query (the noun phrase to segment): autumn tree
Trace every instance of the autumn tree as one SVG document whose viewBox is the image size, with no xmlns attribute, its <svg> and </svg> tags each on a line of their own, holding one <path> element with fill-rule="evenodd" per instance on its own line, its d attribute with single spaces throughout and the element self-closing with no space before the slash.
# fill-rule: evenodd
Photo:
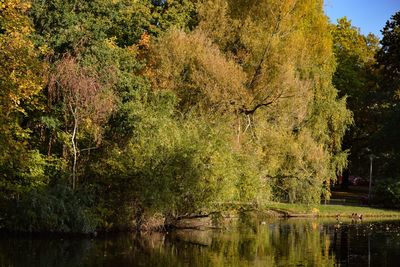
<svg viewBox="0 0 400 267">
<path fill-rule="evenodd" d="M 54 103 L 60 102 L 64 110 L 64 114 L 66 130 L 70 135 L 70 143 L 72 147 L 73 162 L 72 163 L 72 188 L 75 189 L 77 182 L 77 164 L 78 156 L 81 151 L 95 149 L 97 146 L 79 149 L 77 138 L 80 128 L 97 127 L 104 123 L 112 111 L 113 107 L 114 98 L 111 93 L 111 91 L 107 91 L 108 84 L 102 84 L 96 76 L 80 66 L 70 55 L 66 55 L 61 61 L 57 63 L 56 68 L 50 78 L 49 88 L 50 100 Z M 95 142 L 99 142 L 100 138 L 99 129 L 93 138 Z"/>
<path fill-rule="evenodd" d="M 263 144 L 269 143 L 268 133 L 279 130 L 281 136 L 293 136 L 293 142 L 306 142 L 305 139 L 296 139 L 302 134 L 306 135 L 317 144 L 322 145 L 324 154 L 319 165 L 324 167 L 311 170 L 304 179 L 286 169 L 284 160 L 278 164 L 277 172 L 270 172 L 264 177 L 270 177 L 271 181 L 287 181 L 284 191 L 288 194 L 297 185 L 312 185 L 316 197 L 313 201 L 319 198 L 320 187 L 324 181 L 328 184 L 346 164 L 346 154 L 341 149 L 341 143 L 346 128 L 351 121 L 351 114 L 346 108 L 344 99 L 340 99 L 336 90 L 332 85 L 331 80 L 335 65 L 328 22 L 322 10 L 322 1 L 287 1 L 283 2 L 270 0 L 240 1 L 204 1 L 199 10 L 200 21 L 198 26 L 230 57 L 242 66 L 247 78 L 245 85 L 250 100 L 240 109 L 244 117 L 241 121 L 244 125 L 241 129 L 257 141 L 255 147 L 265 147 L 265 151 L 273 152 Z M 278 149 L 278 153 L 286 159 L 285 150 Z M 286 142 L 277 138 L 274 145 L 279 148 L 279 141 Z M 292 170 L 303 167 L 290 165 Z M 271 157 L 268 152 L 264 155 L 266 159 Z M 217 16 L 220 23 L 214 22 Z M 276 189 L 282 188 L 282 183 Z M 265 168 L 271 170 L 275 168 Z"/>
<path fill-rule="evenodd" d="M 240 67 L 232 60 L 227 59 L 203 32 L 199 31 L 195 31 L 189 34 L 179 31 L 173 30 L 164 36 L 152 47 L 153 57 L 152 59 L 154 71 L 151 76 L 156 90 L 172 90 L 177 93 L 182 110 L 186 112 L 192 109 L 200 108 L 208 111 L 206 112 L 232 112 L 241 108 L 247 101 L 248 96 L 244 87 L 245 79 L 245 74 Z"/>
<path fill-rule="evenodd" d="M 46 75 L 46 64 L 39 59 L 43 51 L 35 46 L 31 39 L 33 32 L 32 26 L 27 14 L 30 7 L 29 1 L 19 0 L 0 1 L 0 123 L 0 189 L 20 191 L 27 186 L 37 183 L 41 183 L 38 179 L 42 179 L 44 176 L 40 168 L 41 156 L 34 151 L 29 151 L 28 140 L 29 142 L 30 131 L 23 124 L 23 120 L 26 118 L 28 109 L 40 109 L 37 98 L 43 86 Z M 37 173 L 39 177 L 35 177 L 35 170 Z M 35 158 L 39 161 L 35 163 Z"/>
<path fill-rule="evenodd" d="M 37 183 L 25 183 L 31 190 L 23 196 L 18 207 L 10 205 L 10 215 L 17 209 L 21 216 L 7 216 L 8 225 L 18 225 L 19 229 L 75 229 L 87 231 L 96 227 L 103 229 L 147 226 L 146 220 L 157 214 L 165 219 L 186 214 L 219 210 L 222 203 L 243 202 L 260 203 L 269 200 L 310 203 L 318 203 L 322 197 L 329 198 L 329 183 L 346 164 L 346 153 L 341 147 L 344 132 L 352 119 L 343 93 L 339 94 L 331 82 L 335 67 L 334 49 L 328 19 L 324 14 L 322 0 L 192 0 L 91 0 L 32 0 L 32 7 L 27 14 L 28 5 L 23 0 L 2 2 L 2 14 L 17 14 L 1 19 L 1 59 L 6 63 L 0 67 L 1 104 L 2 140 L 8 148 L 25 147 L 39 164 L 25 164 L 33 167 L 23 169 L 22 182 L 35 177 Z M 27 106 L 40 90 L 44 86 L 44 92 L 39 98 L 43 108 L 38 112 Z M 41 60 L 49 63 L 49 77 L 43 85 Z M 46 56 L 41 56 L 30 40 L 46 48 Z M 7 162 L 7 153 L 0 152 L 0 162 Z M 31 31 L 26 13 L 33 22 L 35 33 Z M 27 141 L 29 127 L 31 131 L 29 143 L 21 144 L 16 141 Z M 50 225 L 47 218 L 58 218 Z M 72 187 L 64 184 L 70 177 Z M 36 189 L 36 184 L 42 184 L 41 190 Z M 41 203 L 39 209 L 31 203 Z"/>
</svg>

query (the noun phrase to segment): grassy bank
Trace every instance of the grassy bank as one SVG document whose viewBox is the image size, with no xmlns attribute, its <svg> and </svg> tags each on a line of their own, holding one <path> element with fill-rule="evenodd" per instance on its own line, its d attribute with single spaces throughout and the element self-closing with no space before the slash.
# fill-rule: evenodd
<svg viewBox="0 0 400 267">
<path fill-rule="evenodd" d="M 342 217 L 350 217 L 354 213 L 361 214 L 365 217 L 400 217 L 400 210 L 391 210 L 371 207 L 363 206 L 337 205 L 305 205 L 282 203 L 268 203 L 261 206 L 262 210 L 270 210 L 278 212 L 291 217 L 305 217 L 309 216 L 328 217 L 334 217 L 338 215 L 338 214 Z"/>
</svg>

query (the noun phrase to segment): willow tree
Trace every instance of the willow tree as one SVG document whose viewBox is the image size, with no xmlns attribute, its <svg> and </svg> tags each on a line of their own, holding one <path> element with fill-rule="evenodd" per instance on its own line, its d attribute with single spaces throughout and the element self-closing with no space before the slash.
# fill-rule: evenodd
<svg viewBox="0 0 400 267">
<path fill-rule="evenodd" d="M 177 93 L 182 111 L 186 112 L 193 109 L 202 110 L 208 112 L 218 112 L 222 113 L 231 112 L 243 106 L 247 101 L 248 96 L 244 87 L 245 79 L 245 74 L 240 67 L 234 61 L 227 58 L 209 38 L 202 32 L 197 30 L 188 34 L 182 31 L 173 30 L 166 34 L 156 43 L 152 47 L 152 52 L 153 56 L 151 60 L 153 71 L 151 75 L 154 84 L 154 88 L 158 90 L 171 90 Z"/>
<path fill-rule="evenodd" d="M 293 0 L 289 1 L 261 0 L 248 1 L 220 0 L 218 1 L 202 1 L 199 10 L 199 28 L 213 40 L 228 57 L 236 61 L 246 73 L 245 90 L 249 96 L 247 102 L 238 110 L 243 118 L 243 134 L 251 135 L 252 142 L 248 143 L 255 154 L 261 146 L 263 153 L 259 154 L 261 179 L 265 179 L 277 185 L 276 190 L 293 201 L 318 201 L 323 187 L 327 188 L 329 183 L 346 164 L 346 153 L 341 152 L 341 143 L 346 127 L 351 121 L 351 114 L 346 108 L 345 99 L 339 99 L 336 90 L 331 83 L 335 67 L 328 21 L 323 12 L 322 1 L 309 0 L 305 1 Z M 316 153 L 307 145 L 301 145 L 304 141 L 320 152 Z M 293 153 L 286 148 L 297 148 L 301 151 Z M 297 188 L 303 188 L 302 192 L 293 193 Z M 221 23 L 215 24 L 216 16 Z M 309 157 L 310 153 L 321 156 Z M 279 133 L 275 139 L 275 133 Z"/>
</svg>

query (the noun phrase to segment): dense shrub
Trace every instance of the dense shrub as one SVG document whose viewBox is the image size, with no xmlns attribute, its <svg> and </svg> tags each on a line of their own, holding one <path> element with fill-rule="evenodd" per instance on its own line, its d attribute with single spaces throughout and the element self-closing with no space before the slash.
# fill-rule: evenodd
<svg viewBox="0 0 400 267">
<path fill-rule="evenodd" d="M 56 186 L 49 189 L 38 189 L 32 190 L 20 196 L 20 200 L 9 201 L 6 206 L 4 216 L 0 222 L 0 227 L 11 231 L 32 232 L 53 232 L 76 233 L 90 233 L 96 230 L 97 222 L 89 208 L 90 201 L 89 196 L 81 192 L 74 192 L 69 187 L 63 186 Z"/>
<path fill-rule="evenodd" d="M 383 205 L 386 207 L 391 207 L 400 208 L 400 180 L 396 179 L 387 179 L 380 181 L 375 185 L 374 189 L 372 202 L 379 205 Z"/>
</svg>

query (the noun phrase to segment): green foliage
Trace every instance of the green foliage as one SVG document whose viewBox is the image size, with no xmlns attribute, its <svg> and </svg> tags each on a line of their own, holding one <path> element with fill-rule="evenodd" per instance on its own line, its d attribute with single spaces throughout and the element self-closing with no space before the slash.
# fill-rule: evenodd
<svg viewBox="0 0 400 267">
<path fill-rule="evenodd" d="M 21 43 L 32 49 L 16 60 L 26 67 L 18 71 L 31 68 L 35 70 L 25 80 L 34 87 L 28 94 L 17 96 L 24 104 L 32 101 L 46 81 L 44 95 L 35 98 L 35 106 L 42 106 L 40 110 L 15 106 L 16 115 L 0 125 L 1 135 L 14 142 L 8 149 L 15 149 L 19 157 L 10 161 L 7 153 L 0 154 L 1 185 L 9 190 L 3 202 L 16 201 L 19 206 L 9 212 L 5 221 L 15 222 L 15 229 L 91 232 L 96 227 L 106 229 L 139 226 L 146 216 L 179 216 L 195 212 L 207 212 L 224 203 L 258 203 L 273 199 L 292 202 L 317 203 L 323 198 L 329 198 L 329 183 L 346 164 L 346 153 L 340 149 L 344 132 L 352 120 L 343 94 L 339 95 L 332 84 L 335 63 L 329 25 L 320 0 L 290 1 L 265 0 L 249 1 L 222 0 L 208 1 L 169 0 L 165 1 L 137 0 L 49 1 L 33 0 L 29 15 L 36 30 L 21 35 Z M 45 57 L 33 46 L 32 35 L 35 43 L 49 48 Z M 55 186 L 70 181 L 72 190 Z M 26 9 L 18 17 L 27 26 Z M 48 76 L 44 70 L 45 60 L 50 64 Z M 12 66 L 6 65 L 3 73 L 12 73 Z M 18 83 L 8 83 L 6 88 L 18 88 Z M 21 146 L 16 141 L 26 141 Z"/>
<path fill-rule="evenodd" d="M 172 93 L 160 92 L 151 94 L 147 100 L 133 101 L 128 104 L 131 110 L 128 114 L 135 114 L 132 123 L 135 125 L 126 127 L 134 130 L 133 134 L 120 146 L 113 145 L 107 149 L 107 157 L 95 165 L 95 174 L 107 184 L 108 189 L 119 193 L 122 199 L 129 199 L 140 206 L 154 212 L 161 211 L 167 214 L 177 215 L 201 210 L 208 207 L 215 202 L 222 202 L 236 199 L 240 200 L 241 192 L 235 188 L 235 183 L 244 182 L 249 173 L 243 173 L 242 180 L 238 181 L 238 173 L 242 172 L 237 158 L 229 145 L 228 140 L 230 136 L 226 134 L 224 123 L 213 121 L 213 117 L 202 118 L 197 116 L 195 120 L 190 117 L 176 119 L 174 111 L 176 99 Z M 132 120 L 123 120 L 124 125 Z M 255 183 L 250 189 L 255 190 Z"/>
<path fill-rule="evenodd" d="M 378 87 L 376 82 L 377 78 L 377 73 L 375 69 L 376 61 L 374 57 L 378 50 L 378 39 L 371 34 L 367 36 L 362 35 L 359 30 L 351 25 L 351 22 L 344 18 L 338 20 L 338 24 L 332 27 L 332 33 L 334 44 L 334 51 L 337 62 L 337 67 L 333 79 L 333 83 L 338 90 L 340 96 L 345 96 L 347 100 L 347 107 L 353 112 L 354 118 L 354 123 L 347 132 L 344 139 L 344 148 L 350 150 L 350 154 L 349 158 L 350 164 L 349 168 L 354 173 L 362 176 L 367 175 L 367 170 L 364 163 L 369 155 L 366 148 L 371 149 L 371 144 L 378 128 L 379 120 L 379 114 L 377 102 L 377 95 Z"/>
<path fill-rule="evenodd" d="M 376 154 L 378 154 L 382 161 L 382 168 L 380 168 L 380 174 L 390 177 L 399 177 L 400 173 L 398 162 L 400 158 L 400 134 L 398 128 L 400 120 L 399 112 L 400 88 L 400 77 L 399 72 L 400 66 L 399 62 L 400 30 L 400 12 L 396 12 L 387 22 L 382 32 L 383 37 L 381 41 L 381 48 L 377 55 L 377 61 L 379 65 L 379 77 L 378 84 L 380 88 L 378 101 L 381 121 L 378 125 L 380 126 L 377 131 L 375 142 L 377 144 L 374 148 Z"/>
<path fill-rule="evenodd" d="M 324 149 L 315 142 L 309 132 L 303 131 L 296 135 L 279 128 L 274 127 L 266 130 L 268 134 L 264 136 L 262 141 L 264 150 L 263 154 L 265 164 L 269 167 L 265 171 L 265 175 L 272 185 L 275 199 L 280 200 L 286 200 L 290 202 L 314 203 L 318 203 L 322 194 L 327 193 L 322 191 L 322 186 L 325 180 L 330 174 L 328 169 L 330 157 Z"/>
<path fill-rule="evenodd" d="M 387 22 L 385 26 L 382 31 L 383 37 L 381 41 L 381 48 L 378 53 L 377 58 L 378 63 L 382 66 L 383 70 L 382 74 L 387 83 L 385 90 L 392 92 L 394 97 L 398 100 L 400 83 L 399 82 L 399 75 L 400 65 L 398 60 L 399 56 L 400 30 L 400 12 L 396 12 Z"/>
<path fill-rule="evenodd" d="M 29 232 L 53 232 L 76 233 L 90 233 L 94 232 L 98 223 L 95 218 L 92 211 L 89 209 L 90 199 L 88 195 L 83 192 L 74 192 L 68 187 L 58 185 L 49 189 L 33 189 L 21 195 L 20 199 L 8 202 L 6 207 L 3 207 L 6 219 L 0 222 L 0 228 L 4 228 L 12 231 Z"/>
<path fill-rule="evenodd" d="M 234 61 L 226 58 L 204 33 L 200 31 L 195 31 L 189 34 L 177 30 L 166 33 L 152 49 L 154 66 L 152 66 L 155 70 L 151 77 L 153 81 L 155 89 L 162 90 L 173 90 L 178 95 L 180 109 L 184 112 L 198 108 L 206 112 L 224 112 L 228 111 L 232 112 L 234 107 L 238 108 L 244 105 L 247 100 L 247 93 L 244 88 L 245 76 L 240 67 L 236 65 Z"/>
<path fill-rule="evenodd" d="M 43 165 L 43 158 L 35 151 L 30 151 L 28 144 L 31 132 L 24 124 L 28 110 L 39 110 L 38 95 L 42 88 L 47 65 L 38 59 L 42 53 L 40 49 L 34 46 L 31 37 L 33 30 L 29 19 L 26 13 L 30 6 L 28 1 L 16 0 L 10 1 L 0 1 L 0 59 L 1 63 L 0 70 L 0 184 L 0 192 L 7 197 L 11 197 L 25 187 L 34 186 L 43 182 L 43 171 L 40 166 Z"/>
<path fill-rule="evenodd" d="M 240 118 L 237 132 L 246 129 L 237 136 L 259 161 L 259 172 L 263 178 L 272 181 L 276 197 L 297 202 L 318 202 L 321 196 L 329 197 L 328 185 L 346 165 L 346 154 L 341 149 L 341 142 L 346 129 L 352 121 L 351 113 L 346 107 L 346 99 L 340 99 L 331 81 L 335 65 L 332 49 L 332 38 L 328 31 L 329 25 L 325 16 L 321 13 L 323 1 L 274 1 L 260 0 L 258 1 L 205 1 L 199 12 L 200 20 L 199 27 L 233 59 L 241 66 L 246 75 L 245 86 L 248 96 L 239 112 L 244 113 L 245 126 L 241 127 Z M 211 8 L 217 12 L 220 23 L 215 23 L 216 14 L 207 12 Z M 319 158 L 309 158 L 305 155 L 314 153 L 318 151 Z"/>
<path fill-rule="evenodd" d="M 400 206 L 400 183 L 398 179 L 385 179 L 378 182 L 377 183 L 374 187 L 373 197 L 372 201 L 377 204 L 379 205 L 383 205 L 386 207 L 399 208 Z"/>
<path fill-rule="evenodd" d="M 39 0 L 33 2 L 33 7 L 31 12 L 37 33 L 40 34 L 41 38 L 53 48 L 55 53 L 61 53 L 73 49 L 77 46 L 90 46 L 93 42 L 107 38 L 109 36 L 114 36 L 122 42 L 130 44 L 138 40 L 140 36 L 150 25 L 150 11 L 147 1 L 112 1 L 106 0 L 84 1 L 70 1 L 53 0 L 44 2 Z"/>
<path fill-rule="evenodd" d="M 33 0 L 31 15 L 35 24 L 35 28 L 40 37 L 37 39 L 45 42 L 58 54 L 80 47 L 89 47 L 97 41 L 109 38 L 115 38 L 118 45 L 122 47 L 129 46 L 138 42 L 143 33 L 147 32 L 153 35 L 157 35 L 169 28 L 174 26 L 186 28 L 193 24 L 191 15 L 194 11 L 194 7 L 192 2 L 187 0 L 171 1 L 166 1 L 165 5 L 155 5 L 149 0 L 140 0 L 136 1 L 128 0 L 93 0 L 89 1 L 83 0 L 53 0 L 47 1 Z"/>
</svg>

